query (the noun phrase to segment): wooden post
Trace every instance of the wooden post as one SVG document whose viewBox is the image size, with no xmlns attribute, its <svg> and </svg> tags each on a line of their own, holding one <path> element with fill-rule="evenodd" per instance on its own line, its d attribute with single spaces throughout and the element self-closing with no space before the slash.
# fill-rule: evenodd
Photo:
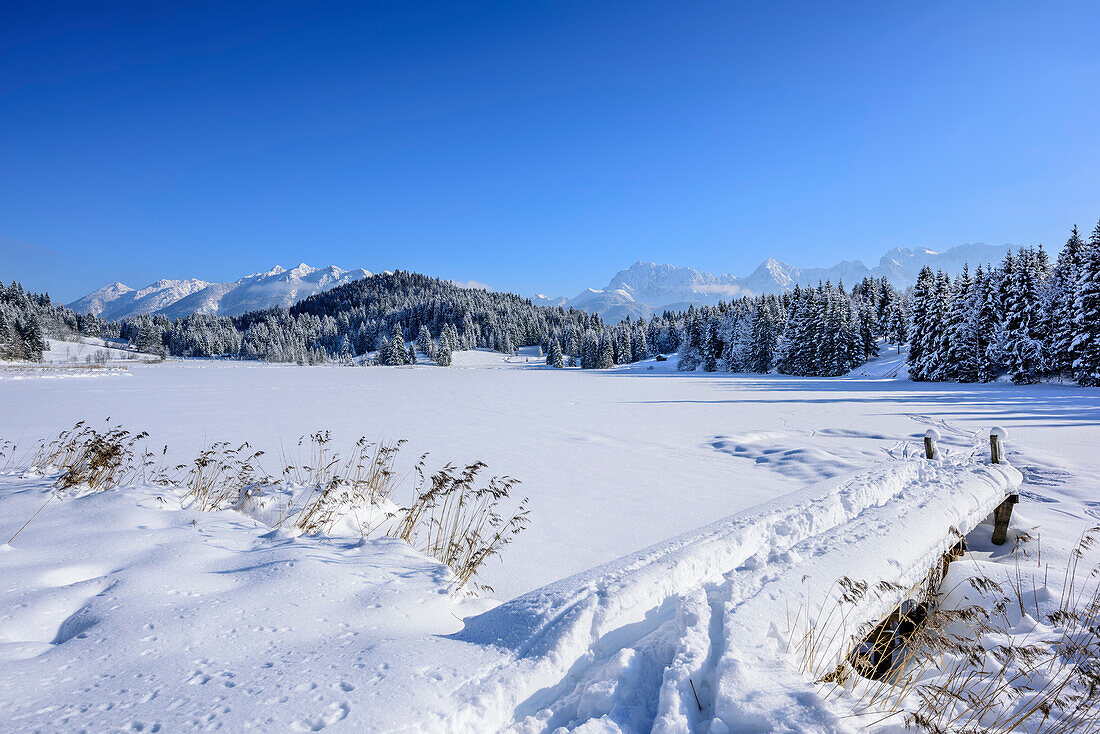
<svg viewBox="0 0 1100 734">
<path fill-rule="evenodd" d="M 1007 496 L 1003 502 L 994 510 L 994 520 L 995 524 L 992 536 L 992 544 L 1001 545 L 1005 543 L 1008 529 L 1014 505 L 1019 502 L 1019 494 L 1013 494 Z"/>
<path fill-rule="evenodd" d="M 936 442 L 941 438 L 939 433 L 935 428 L 930 428 L 925 432 L 924 441 L 926 459 L 931 460 L 936 457 Z"/>
<path fill-rule="evenodd" d="M 993 427 L 990 431 L 990 436 L 991 458 L 993 464 L 998 464 L 1004 462 L 1004 443 L 1008 433 L 1002 427 Z"/>
</svg>

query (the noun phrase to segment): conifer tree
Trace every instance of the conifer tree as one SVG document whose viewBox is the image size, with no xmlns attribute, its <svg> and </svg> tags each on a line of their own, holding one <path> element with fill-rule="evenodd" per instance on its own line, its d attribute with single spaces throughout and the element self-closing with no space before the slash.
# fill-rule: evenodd
<svg viewBox="0 0 1100 734">
<path fill-rule="evenodd" d="M 689 311 L 687 331 L 685 338 L 685 343 L 681 344 L 679 352 L 679 369 L 683 371 L 693 371 L 698 368 L 704 359 L 704 349 L 707 336 L 706 327 L 701 316 L 694 312 L 693 306 Z"/>
<path fill-rule="evenodd" d="M 41 362 L 47 346 L 41 327 L 34 313 L 28 313 L 16 324 L 21 342 L 21 350 L 23 359 L 35 362 Z"/>
<path fill-rule="evenodd" d="M 1047 285 L 1044 303 L 1048 320 L 1049 346 L 1047 352 L 1048 362 L 1047 367 L 1051 374 L 1071 375 L 1075 357 L 1073 344 L 1077 331 L 1075 316 L 1075 305 L 1080 254 L 1086 247 L 1074 225 L 1070 236 L 1058 257 Z"/>
<path fill-rule="evenodd" d="M 632 361 L 636 362 L 645 360 L 650 356 L 648 335 L 646 329 L 639 325 L 634 330 L 633 336 L 631 341 L 633 350 Z"/>
<path fill-rule="evenodd" d="M 613 351 L 610 338 L 605 337 L 600 341 L 596 367 L 598 369 L 608 369 L 614 366 L 613 355 Z"/>
<path fill-rule="evenodd" d="M 759 300 L 754 311 L 749 360 L 749 369 L 753 372 L 766 374 L 771 371 L 776 355 L 778 344 L 778 335 L 774 319 L 771 312 L 764 300 Z"/>
<path fill-rule="evenodd" d="M 909 377 L 917 381 L 929 379 L 925 351 L 927 340 L 927 334 L 931 327 L 929 323 L 935 286 L 935 277 L 930 267 L 924 266 L 919 273 L 911 297 L 909 337 L 910 341 L 909 351 L 907 357 Z"/>
<path fill-rule="evenodd" d="M 434 360 L 437 365 L 444 367 L 450 366 L 452 362 L 452 352 L 449 340 L 443 340 L 435 351 Z"/>
<path fill-rule="evenodd" d="M 435 343 L 432 338 L 429 330 L 426 324 L 421 325 L 416 343 L 417 349 L 429 359 L 434 359 L 434 355 Z"/>
<path fill-rule="evenodd" d="M 558 341 L 556 339 L 551 342 L 547 357 L 547 364 L 555 368 L 559 369 L 564 367 L 564 359 L 561 347 Z"/>
<path fill-rule="evenodd" d="M 719 335 L 717 326 L 713 321 L 708 320 L 704 350 L 703 366 L 705 371 L 710 372 L 714 372 L 718 370 L 718 363 L 721 358 L 723 349 L 723 345 Z"/>
<path fill-rule="evenodd" d="M 1043 352 L 1041 340 L 1041 329 L 1043 322 L 1040 300 L 1041 284 L 1045 274 L 1043 270 L 1043 258 L 1034 250 L 1022 247 L 1010 273 L 1006 268 L 1006 277 L 1009 281 L 1004 291 L 1004 342 L 1001 347 L 1012 381 L 1018 384 L 1030 384 L 1037 381 L 1043 369 Z"/>
<path fill-rule="evenodd" d="M 888 307 L 887 316 L 884 327 L 884 335 L 887 342 L 895 344 L 900 354 L 901 346 L 909 339 L 908 319 L 901 299 L 893 299 Z"/>
<path fill-rule="evenodd" d="M 1087 246 L 1080 252 L 1075 301 L 1075 335 L 1071 347 L 1075 356 L 1072 372 L 1080 385 L 1100 386 L 1100 223 L 1098 223 Z"/>
<path fill-rule="evenodd" d="M 952 289 L 953 297 L 949 307 L 946 329 L 946 363 L 942 379 L 953 379 L 962 382 L 974 382 L 978 380 L 979 362 L 976 341 L 971 333 L 974 323 L 971 315 L 974 304 L 975 284 L 970 275 L 968 266 L 964 265 L 963 271 L 956 279 Z"/>
<path fill-rule="evenodd" d="M 400 323 L 395 323 L 393 327 L 387 347 L 380 352 L 379 357 L 381 364 L 392 366 L 399 366 L 407 363 L 408 357 L 404 336 Z"/>
<path fill-rule="evenodd" d="M 9 312 L 4 303 L 0 303 L 0 360 L 9 361 L 23 360 L 23 340 L 16 327 L 13 311 Z M 0 290 L 3 290 L 3 286 L 0 282 Z"/>
</svg>

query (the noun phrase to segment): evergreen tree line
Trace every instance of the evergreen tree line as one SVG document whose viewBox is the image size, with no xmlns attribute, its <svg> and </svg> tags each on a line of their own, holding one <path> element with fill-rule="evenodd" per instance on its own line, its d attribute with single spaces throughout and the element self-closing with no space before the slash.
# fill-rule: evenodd
<svg viewBox="0 0 1100 734">
<path fill-rule="evenodd" d="M 765 373 L 775 370 L 785 374 L 811 376 L 829 376 L 842 375 L 878 356 L 880 342 L 903 343 L 906 333 L 905 305 L 902 296 L 884 279 L 866 278 L 849 292 L 840 284 L 825 283 L 806 288 L 799 286 L 784 294 L 742 298 L 736 301 L 695 309 L 691 307 L 683 314 L 666 314 L 659 319 L 658 341 L 663 334 L 663 322 L 669 323 L 669 346 L 678 341 L 679 370 L 696 370 Z"/>
<path fill-rule="evenodd" d="M 47 347 L 46 337 L 64 339 L 79 331 L 84 318 L 67 308 L 52 303 L 48 294 L 27 292 L 20 283 L 13 281 L 6 287 L 0 281 L 0 361 L 25 361 L 40 362 Z"/>
<path fill-rule="evenodd" d="M 399 365 L 414 362 L 419 354 L 440 364 L 449 365 L 453 351 L 483 348 L 510 354 L 520 347 L 547 343 L 550 333 L 561 333 L 567 326 L 579 333 L 603 333 L 611 328 L 597 316 L 572 309 L 540 307 L 517 295 L 462 288 L 448 281 L 396 270 L 349 283 L 298 302 L 289 309 L 278 308 L 256 311 L 236 317 L 193 315 L 172 322 L 161 316 L 140 316 L 122 321 L 120 333 L 143 349 L 160 346 L 172 355 L 188 357 L 225 357 L 308 364 L 330 361 L 346 362 L 369 353 L 376 355 L 367 364 Z"/>
<path fill-rule="evenodd" d="M 910 376 L 917 380 L 989 381 L 1004 373 L 1020 384 L 1064 376 L 1088 385 L 1100 384 L 1100 223 L 1086 243 L 1075 228 L 1052 268 L 1043 248 L 1020 248 L 995 266 L 968 267 L 956 278 L 924 268 L 910 291 L 901 294 L 884 279 L 866 278 L 848 292 L 842 283 L 795 288 L 783 294 L 744 298 L 610 325 L 598 316 L 574 309 L 540 307 L 517 295 L 462 288 L 448 281 L 400 271 L 378 275 L 311 296 L 288 309 L 275 308 L 233 317 L 198 314 L 172 321 L 162 316 L 138 316 L 114 325 L 52 305 L 46 295 L 25 294 L 17 283 L 0 291 L 0 356 L 41 353 L 33 336 L 36 330 L 57 335 L 75 331 L 94 336 L 122 335 L 143 351 L 189 357 L 223 357 L 309 364 L 373 355 L 364 364 L 402 365 L 424 359 L 448 366 L 454 351 L 486 347 L 509 355 L 521 347 L 539 345 L 549 366 L 600 369 L 679 351 L 679 369 L 823 376 L 841 375 L 876 357 L 883 346 L 908 344 Z"/>
<path fill-rule="evenodd" d="M 1073 378 L 1083 385 L 1100 385 L 1100 222 L 1086 243 L 1075 227 L 1052 268 L 1044 248 L 1024 248 L 1008 253 L 999 265 L 965 270 L 955 278 L 923 268 L 910 296 L 911 321 L 908 360 L 910 377 L 915 380 L 953 380 L 963 382 L 985 382 L 1007 374 L 1016 384 L 1029 384 L 1051 378 Z"/>
<path fill-rule="evenodd" d="M 610 325 L 596 315 L 573 309 L 536 306 L 520 296 L 459 287 L 448 281 L 400 271 L 365 278 L 310 297 L 288 309 L 276 308 L 233 317 L 194 315 L 171 322 L 163 316 L 140 316 L 122 321 L 118 332 L 143 350 L 189 357 L 225 357 L 308 364 L 330 361 L 346 361 L 371 352 L 370 364 L 398 365 L 416 362 L 418 354 L 441 365 L 449 365 L 453 351 L 486 348 L 511 355 L 520 347 L 539 345 L 550 366 L 602 369 L 679 351 L 681 370 L 769 372 L 775 369 L 795 375 L 840 375 L 877 355 L 880 340 L 904 341 L 906 329 L 903 300 L 885 279 L 867 279 L 847 293 L 843 285 L 822 284 L 815 288 L 798 287 L 786 294 L 742 299 Z"/>
</svg>

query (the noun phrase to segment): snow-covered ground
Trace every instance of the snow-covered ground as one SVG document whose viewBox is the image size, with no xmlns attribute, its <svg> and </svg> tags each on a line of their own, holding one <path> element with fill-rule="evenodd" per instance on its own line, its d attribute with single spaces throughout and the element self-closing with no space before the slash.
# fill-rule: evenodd
<svg viewBox="0 0 1100 734">
<path fill-rule="evenodd" d="M 79 341 L 64 341 L 53 339 L 47 339 L 48 349 L 44 351 L 42 363 L 50 365 L 78 365 L 141 361 L 159 361 L 158 357 L 127 349 L 120 349 L 105 340 L 93 337 L 81 337 Z"/>
<path fill-rule="evenodd" d="M 295 451 L 299 436 L 327 428 L 343 449 L 361 436 L 409 439 L 405 461 L 430 450 L 429 466 L 485 460 L 491 473 L 514 475 L 531 501 L 531 525 L 481 577 L 496 589 L 489 599 L 461 599 L 449 594 L 447 570 L 394 539 L 292 537 L 235 512 L 203 513 L 181 508 L 178 496 L 148 486 L 52 502 L 0 556 L 0 718 L 13 730 L 134 729 L 314 730 L 330 725 L 366 731 L 483 730 L 699 731 L 841 728 L 849 725 L 785 664 L 773 624 L 783 628 L 808 589 L 825 590 L 840 574 L 863 570 L 868 581 L 907 581 L 912 566 L 943 548 L 932 526 L 973 528 L 984 505 L 1019 484 L 1023 495 L 1013 526 L 1040 528 L 1044 560 L 1058 563 L 1082 530 L 1100 516 L 1092 454 L 1100 442 L 1100 395 L 1072 386 L 918 384 L 892 378 L 888 365 L 869 376 L 838 379 L 676 373 L 674 358 L 601 372 L 548 369 L 535 354 L 457 353 L 452 368 L 310 367 L 172 360 L 88 379 L 0 381 L 0 435 L 26 447 L 82 420 L 111 422 L 147 432 L 169 462 L 189 460 L 214 441 L 247 442 L 274 457 Z M 10 474 L 0 479 L 0 535 L 10 536 L 47 498 L 50 478 Z M 1011 470 L 988 466 L 986 430 L 996 423 L 1009 429 Z M 917 438 L 930 426 L 942 432 L 943 462 L 924 462 Z"/>
<path fill-rule="evenodd" d="M 99 377 L 109 374 L 124 374 L 128 366 L 140 362 L 160 362 L 160 357 L 127 349 L 119 349 L 103 339 L 91 337 L 82 337 L 77 341 L 66 341 L 48 338 L 41 363 L 0 361 L 0 381 L 20 381 L 30 379 L 57 379 Z"/>
</svg>

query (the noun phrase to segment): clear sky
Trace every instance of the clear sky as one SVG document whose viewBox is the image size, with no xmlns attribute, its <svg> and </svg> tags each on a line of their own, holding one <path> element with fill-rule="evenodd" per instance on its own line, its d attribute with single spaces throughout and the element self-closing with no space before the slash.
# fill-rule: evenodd
<svg viewBox="0 0 1100 734">
<path fill-rule="evenodd" d="M 640 259 L 745 275 L 768 255 L 799 265 L 829 265 L 841 259 L 875 260 L 892 245 L 945 248 L 968 241 L 1061 244 L 1074 222 L 1090 231 L 1100 211 L 1100 2 L 533 2 L 170 2 L 26 2 L 0 3 L 0 275 L 68 301 L 115 279 L 137 287 L 161 277 L 229 280 L 282 263 L 409 270 L 531 294 L 572 295 Z"/>
</svg>

